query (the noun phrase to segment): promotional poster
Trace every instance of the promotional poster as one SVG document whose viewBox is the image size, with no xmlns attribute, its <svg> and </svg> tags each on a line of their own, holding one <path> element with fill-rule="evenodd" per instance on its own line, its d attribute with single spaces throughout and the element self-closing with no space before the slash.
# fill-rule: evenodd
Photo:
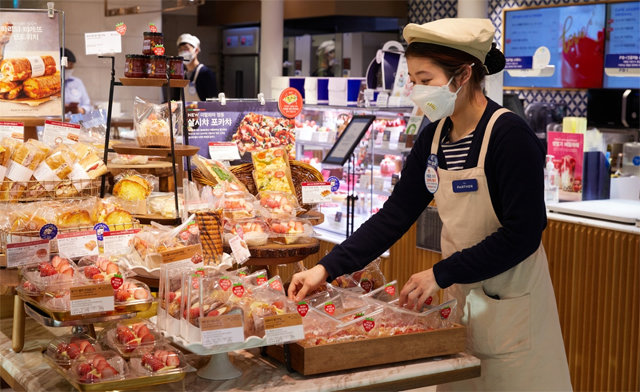
<svg viewBox="0 0 640 392">
<path fill-rule="evenodd" d="M 547 154 L 553 156 L 554 165 L 559 174 L 559 201 L 578 201 L 582 200 L 584 134 L 578 133 L 549 132 L 547 136 L 548 148 Z"/>
<path fill-rule="evenodd" d="M 276 102 L 267 102 L 263 105 L 256 101 L 227 101 L 225 105 L 215 101 L 187 102 L 187 116 L 189 132 L 189 144 L 200 147 L 200 154 L 206 158 L 231 160 L 225 152 L 225 158 L 211 156 L 211 151 L 218 149 L 228 149 L 229 144 L 238 153 L 237 157 L 246 163 L 251 161 L 251 152 L 258 151 L 272 147 L 285 146 L 291 159 L 295 159 L 295 137 L 294 120 L 285 119 L 279 112 Z"/>
<path fill-rule="evenodd" d="M 22 12 L 0 11 L 0 117 L 10 118 L 25 117 L 60 116 L 62 111 L 61 98 L 60 48 L 58 15 L 54 14 L 54 18 L 49 18 L 46 12 Z"/>
</svg>

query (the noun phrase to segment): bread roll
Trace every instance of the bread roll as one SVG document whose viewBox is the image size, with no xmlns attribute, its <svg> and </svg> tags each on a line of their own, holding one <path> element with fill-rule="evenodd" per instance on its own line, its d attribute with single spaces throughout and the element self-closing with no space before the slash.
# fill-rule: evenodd
<svg viewBox="0 0 640 392">
<path fill-rule="evenodd" d="M 18 81 L 23 81 L 31 78 L 33 73 L 32 64 L 29 58 L 11 58 L 9 59 L 5 59 L 0 62 L 0 78 L 3 82 Z M 56 74 L 56 64 L 54 58 L 51 56 L 41 56 L 38 58 L 42 61 L 44 68 L 44 73 L 37 76 L 44 76 Z"/>
<path fill-rule="evenodd" d="M 61 80 L 59 72 L 52 75 L 30 78 L 24 81 L 23 86 L 25 95 L 33 99 L 39 99 L 51 96 L 61 91 Z"/>
</svg>

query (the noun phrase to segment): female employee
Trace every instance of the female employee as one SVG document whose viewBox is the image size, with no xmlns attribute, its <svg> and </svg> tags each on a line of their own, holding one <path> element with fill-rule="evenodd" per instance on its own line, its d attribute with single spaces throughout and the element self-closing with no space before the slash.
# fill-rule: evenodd
<svg viewBox="0 0 640 392">
<path fill-rule="evenodd" d="M 570 390 L 571 386 L 553 290 L 541 238 L 546 222 L 543 188 L 544 151 L 536 137 L 523 120 L 484 96 L 481 85 L 485 75 L 499 72 L 504 66 L 504 56 L 493 46 L 494 28 L 489 19 L 441 19 L 424 25 L 409 24 L 402 33 L 409 44 L 406 53 L 410 77 L 414 85 L 411 98 L 432 122 L 424 129 L 408 157 L 399 182 L 383 208 L 311 269 L 294 275 L 289 290 L 289 297 L 299 300 L 326 280 L 361 269 L 387 249 L 406 232 L 434 197 L 443 223 L 441 242 L 443 259 L 431 269 L 413 274 L 401 291 L 400 303 L 411 308 L 418 307 L 442 288 L 447 288 L 446 295 L 458 298 L 458 308 L 462 310 L 461 322 L 469 326 L 470 350 L 483 361 L 481 377 L 444 386 L 462 390 Z"/>
</svg>

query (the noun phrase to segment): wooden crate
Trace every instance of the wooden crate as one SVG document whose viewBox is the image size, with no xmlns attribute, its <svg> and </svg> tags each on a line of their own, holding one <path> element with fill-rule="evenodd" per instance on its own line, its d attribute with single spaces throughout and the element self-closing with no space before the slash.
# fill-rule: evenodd
<svg viewBox="0 0 640 392">
<path fill-rule="evenodd" d="M 466 327 L 459 325 L 453 327 L 424 332 L 340 343 L 329 344 L 310 347 L 304 347 L 297 343 L 287 344 L 289 352 L 286 356 L 285 346 L 266 346 L 266 353 L 276 360 L 286 365 L 289 358 L 290 368 L 305 376 L 323 373 L 391 363 L 454 354 L 464 351 L 466 347 Z"/>
</svg>

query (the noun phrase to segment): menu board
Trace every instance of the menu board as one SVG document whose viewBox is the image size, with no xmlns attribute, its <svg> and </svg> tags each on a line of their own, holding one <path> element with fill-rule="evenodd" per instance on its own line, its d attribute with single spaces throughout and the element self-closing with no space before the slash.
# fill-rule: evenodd
<svg viewBox="0 0 640 392">
<path fill-rule="evenodd" d="M 62 106 L 60 99 L 61 91 L 59 24 L 57 12 L 49 19 L 47 12 L 20 12 L 9 10 L 0 10 L 0 117 L 16 118 L 21 117 L 61 116 Z"/>
<path fill-rule="evenodd" d="M 604 66 L 605 20 L 606 4 L 586 4 L 569 6 L 505 10 L 504 32 L 504 52 L 507 62 L 503 85 L 510 87 L 564 88 L 601 88 L 602 84 Z M 522 70 L 536 70 L 526 72 Z"/>
<path fill-rule="evenodd" d="M 607 5 L 607 33 L 605 45 L 605 69 L 603 87 L 608 88 L 640 88 L 640 1 L 613 3 Z"/>
</svg>

